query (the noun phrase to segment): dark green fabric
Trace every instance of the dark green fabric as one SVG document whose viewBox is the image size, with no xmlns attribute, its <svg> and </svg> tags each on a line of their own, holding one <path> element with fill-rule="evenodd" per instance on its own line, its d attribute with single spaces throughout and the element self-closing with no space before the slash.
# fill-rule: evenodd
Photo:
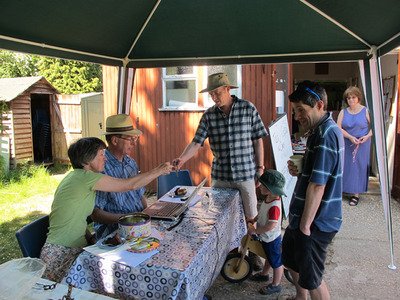
<svg viewBox="0 0 400 300">
<path fill-rule="evenodd" d="M 377 54 L 382 55 L 400 45 L 400 37 L 396 37 L 400 30 L 400 0 L 310 0 L 309 2 L 360 37 L 365 43 L 356 38 L 334 23 L 299 0 L 161 0 L 158 6 L 156 0 L 120 0 L 106 1 L 88 0 L 82 1 L 74 0 L 62 1 L 46 0 L 36 1 L 20 0 L 18 1 L 2 1 L 0 20 L 0 48 L 43 55 L 122 66 L 124 57 L 129 54 L 129 67 L 157 67 L 175 65 L 233 64 L 355 60 L 368 58 L 369 45 L 382 46 Z M 8 40 L 2 36 L 39 43 L 39 45 L 31 45 Z M 49 45 L 68 49 L 64 50 L 47 48 L 41 45 Z M 148 17 L 150 17 L 148 24 L 144 26 Z M 150 15 L 154 7 L 154 14 Z M 139 34 L 143 26 L 144 30 Z"/>
</svg>

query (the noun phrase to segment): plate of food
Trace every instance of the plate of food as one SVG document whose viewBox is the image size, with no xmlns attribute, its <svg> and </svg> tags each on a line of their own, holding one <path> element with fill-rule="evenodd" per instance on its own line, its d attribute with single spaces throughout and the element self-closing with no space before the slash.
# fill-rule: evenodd
<svg viewBox="0 0 400 300">
<path fill-rule="evenodd" d="M 96 244 L 99 248 L 104 249 L 115 249 L 125 244 L 126 241 L 127 240 L 121 237 L 120 237 L 118 233 L 114 233 L 116 234 L 111 234 L 99 240 Z"/>
<path fill-rule="evenodd" d="M 181 188 L 179 187 L 177 188 L 173 191 L 169 192 L 169 194 L 168 195 L 173 198 L 179 198 L 185 196 L 187 194 L 187 190 L 185 188 Z"/>
</svg>

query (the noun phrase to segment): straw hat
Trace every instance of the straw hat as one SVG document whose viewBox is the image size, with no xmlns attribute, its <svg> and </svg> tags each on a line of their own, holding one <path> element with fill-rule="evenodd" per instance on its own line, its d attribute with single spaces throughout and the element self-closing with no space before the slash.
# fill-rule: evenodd
<svg viewBox="0 0 400 300">
<path fill-rule="evenodd" d="M 209 92 L 214 90 L 222 86 L 228 86 L 232 88 L 238 88 L 238 86 L 231 85 L 229 81 L 228 77 L 226 73 L 217 73 L 215 74 L 209 75 L 208 78 L 207 88 L 200 91 L 200 93 Z"/>
<path fill-rule="evenodd" d="M 285 178 L 280 172 L 275 170 L 270 169 L 266 171 L 260 176 L 257 172 L 257 177 L 260 183 L 266 187 L 273 195 L 282 195 L 286 196 L 286 195 L 284 191 L 285 182 Z"/>
<path fill-rule="evenodd" d="M 124 114 L 119 114 L 117 115 L 109 116 L 106 121 L 106 132 L 99 134 L 102 135 L 121 134 L 134 136 L 142 134 L 142 131 L 139 130 L 133 127 L 133 124 L 131 119 L 128 115 Z"/>
</svg>

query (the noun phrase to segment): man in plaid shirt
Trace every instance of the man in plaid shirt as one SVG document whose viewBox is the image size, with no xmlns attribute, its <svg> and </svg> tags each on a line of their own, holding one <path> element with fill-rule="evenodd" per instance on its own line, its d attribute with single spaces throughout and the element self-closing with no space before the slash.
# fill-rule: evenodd
<svg viewBox="0 0 400 300">
<path fill-rule="evenodd" d="M 214 156 L 211 171 L 211 186 L 219 188 L 230 188 L 239 189 L 247 221 L 253 221 L 257 214 L 256 182 L 259 185 L 255 178 L 256 171 L 261 175 L 264 169 L 264 154 L 262 138 L 268 134 L 256 108 L 251 102 L 230 95 L 230 89 L 239 87 L 230 84 L 228 77 L 225 73 L 217 73 L 209 76 L 207 87 L 199 93 L 208 92 L 215 104 L 204 112 L 199 124 L 194 138 L 179 157 L 173 160 L 174 165 L 179 169 L 188 160 L 193 157 L 204 143 L 205 139 L 209 138 L 210 147 Z"/>
</svg>

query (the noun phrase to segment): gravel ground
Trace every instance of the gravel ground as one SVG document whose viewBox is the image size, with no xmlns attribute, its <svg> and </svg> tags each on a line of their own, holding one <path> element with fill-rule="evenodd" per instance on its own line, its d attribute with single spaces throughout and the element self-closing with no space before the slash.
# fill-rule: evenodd
<svg viewBox="0 0 400 300">
<path fill-rule="evenodd" d="M 344 223 L 330 248 L 326 266 L 325 280 L 328 286 L 332 300 L 359 299 L 400 299 L 400 290 L 399 286 L 400 278 L 399 269 L 393 271 L 387 267 L 392 263 L 388 232 L 388 228 L 386 224 L 381 197 L 378 183 L 372 181 L 368 193 L 362 194 L 358 206 L 354 207 L 348 206 L 349 196 L 344 194 L 343 205 L 343 213 Z M 266 283 L 256 283 L 249 280 L 237 284 L 228 282 L 219 275 L 207 293 L 215 300 L 227 299 L 231 300 L 252 299 L 277 299 L 278 295 L 264 296 L 257 292 Z M 400 227 L 400 203 L 392 199 L 392 230 L 394 238 L 394 265 L 400 266 L 400 245 L 399 241 Z M 294 286 L 282 277 L 282 294 L 295 295 Z M 283 227 L 287 226 L 284 220 Z"/>
</svg>

